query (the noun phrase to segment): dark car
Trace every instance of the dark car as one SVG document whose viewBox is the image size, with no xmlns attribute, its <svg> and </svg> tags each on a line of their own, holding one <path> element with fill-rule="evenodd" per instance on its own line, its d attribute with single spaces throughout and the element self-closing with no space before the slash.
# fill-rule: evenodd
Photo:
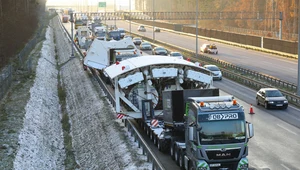
<svg viewBox="0 0 300 170">
<path fill-rule="evenodd" d="M 156 47 L 152 50 L 152 54 L 155 55 L 163 55 L 167 56 L 168 54 L 167 50 L 163 47 Z"/>
<path fill-rule="evenodd" d="M 115 30 L 111 31 L 108 33 L 108 38 L 107 39 L 108 41 L 113 40 L 117 40 L 117 41 L 121 39 L 121 33 L 119 31 Z"/>
<path fill-rule="evenodd" d="M 256 99 L 256 104 L 259 105 L 261 104 L 262 106 L 263 104 L 266 109 L 272 108 L 276 108 L 287 109 L 288 105 L 288 101 L 278 89 L 274 88 L 262 88 L 257 92 Z"/>
<path fill-rule="evenodd" d="M 146 30 L 145 26 L 141 25 L 138 27 L 138 31 L 145 32 L 146 32 Z"/>
<path fill-rule="evenodd" d="M 142 42 L 142 38 L 138 37 L 134 37 L 133 39 L 133 43 L 136 45 L 140 45 Z"/>
<path fill-rule="evenodd" d="M 154 32 L 160 32 L 160 28 L 156 27 L 154 27 Z"/>
</svg>

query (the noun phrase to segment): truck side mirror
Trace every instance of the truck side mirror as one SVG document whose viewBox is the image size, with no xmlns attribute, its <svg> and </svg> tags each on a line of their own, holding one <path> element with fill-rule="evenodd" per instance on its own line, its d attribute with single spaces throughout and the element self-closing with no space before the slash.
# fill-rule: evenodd
<svg viewBox="0 0 300 170">
<path fill-rule="evenodd" d="M 249 138 L 252 138 L 254 135 L 254 131 L 253 124 L 252 123 L 248 123 L 248 128 Z"/>
</svg>

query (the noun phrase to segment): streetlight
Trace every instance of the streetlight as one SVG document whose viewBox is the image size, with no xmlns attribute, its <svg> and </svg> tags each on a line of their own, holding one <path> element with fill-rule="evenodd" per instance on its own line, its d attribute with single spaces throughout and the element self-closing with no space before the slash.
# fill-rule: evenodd
<svg viewBox="0 0 300 170">
<path fill-rule="evenodd" d="M 71 57 L 72 58 L 76 57 L 74 56 L 74 52 L 73 39 L 74 39 L 73 36 L 73 24 L 74 20 L 73 15 L 73 11 L 71 10 L 69 11 L 70 15 L 71 29 L 71 46 L 72 50 Z"/>
<path fill-rule="evenodd" d="M 196 0 L 196 59 L 198 56 L 198 0 Z"/>
<path fill-rule="evenodd" d="M 298 78 L 297 87 L 297 95 L 300 96 L 300 42 L 299 44 L 300 38 L 300 8 L 299 10 L 300 4 L 300 0 L 299 0 L 298 7 L 298 75 L 297 80 Z"/>
<path fill-rule="evenodd" d="M 114 22 L 115 28 L 116 26 L 116 0 L 114 0 L 114 8 L 115 16 L 114 14 L 115 19 Z"/>
<path fill-rule="evenodd" d="M 129 28 L 130 36 L 131 34 L 131 0 L 129 0 L 129 26 L 130 24 Z"/>
<path fill-rule="evenodd" d="M 154 24 L 155 15 L 154 14 L 154 0 L 153 1 L 153 5 L 152 9 L 153 15 L 153 42 L 155 42 L 155 37 Z"/>
</svg>

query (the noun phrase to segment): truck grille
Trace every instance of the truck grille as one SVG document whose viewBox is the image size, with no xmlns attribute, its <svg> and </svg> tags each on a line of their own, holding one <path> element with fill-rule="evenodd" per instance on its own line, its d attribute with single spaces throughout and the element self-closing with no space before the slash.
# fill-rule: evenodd
<svg viewBox="0 0 300 170">
<path fill-rule="evenodd" d="M 212 160 L 218 160 L 227 159 L 238 158 L 240 151 L 240 149 L 231 149 L 233 150 L 219 151 L 221 150 L 211 151 L 206 151 L 206 153 L 209 159 Z"/>
</svg>

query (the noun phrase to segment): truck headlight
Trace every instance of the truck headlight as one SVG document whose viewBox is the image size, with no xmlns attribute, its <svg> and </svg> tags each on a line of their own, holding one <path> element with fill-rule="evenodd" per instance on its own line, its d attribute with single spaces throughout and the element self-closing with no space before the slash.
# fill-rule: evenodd
<svg viewBox="0 0 300 170">
<path fill-rule="evenodd" d="M 238 168 L 236 169 L 243 170 L 248 170 L 248 159 L 247 158 L 243 158 L 239 161 Z"/>
<path fill-rule="evenodd" d="M 206 161 L 201 160 L 197 160 L 199 161 L 195 164 L 197 164 L 196 170 L 209 170 L 210 169 L 208 163 L 207 165 Z"/>
</svg>

